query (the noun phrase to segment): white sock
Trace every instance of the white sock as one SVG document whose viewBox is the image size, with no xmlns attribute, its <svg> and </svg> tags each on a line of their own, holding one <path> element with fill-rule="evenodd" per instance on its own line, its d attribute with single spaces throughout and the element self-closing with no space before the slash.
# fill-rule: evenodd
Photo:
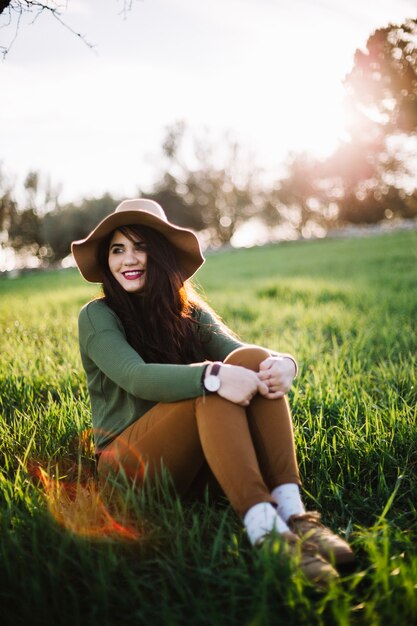
<svg viewBox="0 0 417 626">
<path fill-rule="evenodd" d="M 254 545 L 259 542 L 270 532 L 274 530 L 279 533 L 288 532 L 289 528 L 279 515 L 277 513 L 273 505 L 268 502 L 261 502 L 251 507 L 246 513 L 243 520 L 249 539 L 252 545 Z"/>
<path fill-rule="evenodd" d="M 272 490 L 271 495 L 277 503 L 277 512 L 286 523 L 291 515 L 301 514 L 305 513 L 305 508 L 302 502 L 300 492 L 299 485 L 292 483 L 285 484 L 282 484 Z"/>
</svg>

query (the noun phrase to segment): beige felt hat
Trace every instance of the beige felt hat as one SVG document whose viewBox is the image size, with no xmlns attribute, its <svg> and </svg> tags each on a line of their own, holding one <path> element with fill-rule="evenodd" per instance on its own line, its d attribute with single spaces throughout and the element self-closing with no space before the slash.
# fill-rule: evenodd
<svg viewBox="0 0 417 626">
<path fill-rule="evenodd" d="M 143 225 L 155 229 L 165 236 L 174 247 L 179 265 L 183 273 L 184 279 L 190 278 L 205 261 L 197 237 L 192 231 L 175 225 L 169 222 L 162 207 L 155 201 L 147 199 L 134 199 L 121 202 L 114 211 L 99 223 L 86 238 L 71 243 L 72 254 L 81 273 L 86 280 L 93 283 L 102 282 L 102 275 L 98 260 L 98 249 L 100 241 L 121 226 L 136 225 Z"/>
</svg>

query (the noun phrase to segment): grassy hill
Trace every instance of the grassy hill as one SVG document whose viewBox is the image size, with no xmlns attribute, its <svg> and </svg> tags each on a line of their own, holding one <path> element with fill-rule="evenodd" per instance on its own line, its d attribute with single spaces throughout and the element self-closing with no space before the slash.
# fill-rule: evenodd
<svg viewBox="0 0 417 626">
<path fill-rule="evenodd" d="M 321 510 L 325 523 L 348 535 L 358 554 L 357 564 L 326 592 L 317 592 L 296 572 L 281 565 L 276 555 L 253 551 L 230 508 L 205 502 L 188 504 L 177 501 L 163 484 L 159 491 L 128 492 L 129 504 L 111 511 L 127 532 L 106 533 L 99 524 L 93 538 L 85 510 L 95 510 L 94 523 L 104 516 L 88 475 L 91 465 L 89 401 L 77 346 L 77 314 L 80 307 L 99 292 L 97 287 L 83 282 L 76 270 L 38 274 L 13 280 L 0 280 L 0 511 L 1 615 L 3 624 L 173 624 L 269 625 L 284 624 L 411 624 L 417 620 L 417 443 L 416 410 L 417 231 L 408 231 L 352 240 L 327 240 L 291 243 L 212 254 L 198 275 L 200 288 L 220 316 L 244 341 L 295 354 L 301 370 L 290 393 L 305 499 L 309 508 Z M 129 540 L 129 528 L 137 538 Z"/>
</svg>

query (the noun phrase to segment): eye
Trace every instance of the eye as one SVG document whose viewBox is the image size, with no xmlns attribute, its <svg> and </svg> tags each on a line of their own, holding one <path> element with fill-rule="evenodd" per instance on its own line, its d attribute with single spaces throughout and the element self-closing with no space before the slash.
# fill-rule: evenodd
<svg viewBox="0 0 417 626">
<path fill-rule="evenodd" d="M 139 251 L 146 251 L 147 247 L 145 242 L 136 242 L 135 245 L 135 249 Z"/>
<path fill-rule="evenodd" d="M 111 251 L 112 254 L 117 254 L 123 252 L 123 248 L 121 247 L 113 247 Z"/>
</svg>

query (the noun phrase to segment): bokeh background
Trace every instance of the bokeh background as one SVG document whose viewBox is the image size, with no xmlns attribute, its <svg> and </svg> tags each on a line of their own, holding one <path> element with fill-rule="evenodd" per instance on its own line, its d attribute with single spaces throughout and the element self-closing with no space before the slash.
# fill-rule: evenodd
<svg viewBox="0 0 417 626">
<path fill-rule="evenodd" d="M 347 224 L 382 223 L 413 219 L 417 213 L 415 190 L 417 107 L 417 42 L 416 9 L 414 0 L 317 0 L 212 0 L 209 4 L 192 0 L 96 0 L 38 1 L 4 0 L 0 3 L 1 98 L 0 103 L 0 270 L 68 264 L 69 241 L 81 237 L 122 198 L 145 194 L 162 202 L 171 220 L 199 231 L 204 246 L 251 245 L 271 240 L 323 236 Z"/>
</svg>

